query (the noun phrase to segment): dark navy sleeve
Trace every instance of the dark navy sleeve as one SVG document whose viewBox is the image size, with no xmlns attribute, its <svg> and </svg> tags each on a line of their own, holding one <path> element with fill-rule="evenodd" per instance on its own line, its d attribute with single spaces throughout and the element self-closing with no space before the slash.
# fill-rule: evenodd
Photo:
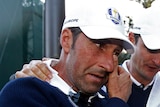
<svg viewBox="0 0 160 107">
<path fill-rule="evenodd" d="M 10 81 L 3 87 L 0 93 L 0 107 L 74 107 L 68 99 L 68 96 L 63 93 L 62 91 L 46 82 L 40 80 L 34 77 L 29 77 L 25 78 L 21 78 Z M 128 107 L 128 105 L 122 100 L 118 98 L 107 98 L 107 97 L 102 100 L 103 99 L 95 99 L 95 100 L 92 107 Z M 107 95 L 106 93 L 103 94 Z"/>
<path fill-rule="evenodd" d="M 120 99 L 115 97 L 116 98 L 111 98 L 109 99 L 106 107 L 129 107 L 127 103 Z"/>
<path fill-rule="evenodd" d="M 57 88 L 52 86 L 46 82 L 45 82 L 33 77 L 29 77 L 25 78 L 21 78 L 13 80 L 14 81 L 9 81 L 2 89 L 0 93 L 0 107 L 72 107 L 72 106 L 68 101 L 68 99 L 66 95 Z"/>
<path fill-rule="evenodd" d="M 129 107 L 127 103 L 122 100 L 122 99 L 114 97 L 115 98 L 109 98 L 108 93 L 107 93 L 102 90 L 100 90 L 99 93 L 104 96 L 105 96 L 105 99 L 102 100 L 102 104 L 103 106 L 101 107 Z M 98 105 L 98 104 L 97 103 L 97 105 Z"/>
</svg>

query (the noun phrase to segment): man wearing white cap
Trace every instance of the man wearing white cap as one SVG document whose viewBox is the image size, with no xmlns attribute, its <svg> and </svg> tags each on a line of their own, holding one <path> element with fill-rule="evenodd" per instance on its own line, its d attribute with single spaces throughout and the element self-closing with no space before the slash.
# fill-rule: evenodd
<svg viewBox="0 0 160 107">
<path fill-rule="evenodd" d="M 130 94 L 132 82 L 131 82 L 129 74 L 122 69 L 122 68 L 118 66 L 118 56 L 122 50 L 122 49 L 126 49 L 127 52 L 133 53 L 134 51 L 133 45 L 131 43 L 124 35 L 123 23 L 121 17 L 116 9 L 105 5 L 104 3 L 98 1 L 93 1 L 89 5 L 85 2 L 73 10 L 66 17 L 63 26 L 61 34 L 60 41 L 62 48 L 60 58 L 59 60 L 47 61 L 46 63 L 48 66 L 54 77 L 52 78 L 50 84 L 34 77 L 22 78 L 11 81 L 4 86 L 0 93 L 0 107 L 30 107 L 40 107 L 38 106 L 47 107 L 129 107 L 126 103 Z M 109 95 L 100 90 L 102 86 L 106 84 L 108 80 L 108 83 Z M 114 84 L 110 84 L 111 80 Z"/>
<path fill-rule="evenodd" d="M 130 73 L 133 84 L 132 93 L 128 101 L 129 106 L 132 107 L 160 107 L 160 101 L 158 100 L 160 96 L 160 73 L 157 71 L 160 71 L 160 41 L 159 43 L 160 37 L 160 30 L 159 32 L 160 25 L 159 20 L 160 18 L 159 9 L 150 7 L 152 8 L 143 11 L 143 13 L 138 15 L 137 19 L 134 19 L 134 25 L 133 29 L 130 30 L 129 37 L 130 41 L 132 41 L 135 47 L 135 53 L 131 56 L 130 60 L 126 60 L 123 64 L 122 66 Z M 43 65 L 43 69 L 39 69 L 39 64 L 38 64 L 32 67 L 35 69 L 31 69 L 32 64 L 31 63 L 27 66 L 31 67 L 27 69 L 26 68 L 22 69 L 22 72 L 17 72 L 16 74 L 17 78 L 26 76 L 31 75 L 35 75 L 43 80 L 47 80 L 50 79 L 50 72 Z M 41 71 L 39 70 L 43 70 L 43 72 Z M 48 79 L 45 78 L 49 77 L 48 78 Z M 41 65 L 43 64 L 42 62 Z M 39 72 L 34 72 L 37 71 Z"/>
<path fill-rule="evenodd" d="M 125 61 L 122 66 L 130 73 L 133 84 L 132 89 L 132 93 L 128 101 L 129 106 L 132 107 L 160 107 L 160 101 L 157 99 L 160 99 L 160 75 L 156 72 L 160 71 L 160 41 L 159 43 L 160 37 L 160 30 L 159 32 L 160 26 L 160 21 L 159 23 L 160 16 L 159 9 L 150 8 L 145 10 L 144 11 L 144 12 L 138 15 L 137 19 L 134 19 L 134 26 L 130 33 L 129 32 L 129 37 L 130 41 L 132 41 L 135 46 L 135 51 L 132 55 L 130 59 Z"/>
</svg>

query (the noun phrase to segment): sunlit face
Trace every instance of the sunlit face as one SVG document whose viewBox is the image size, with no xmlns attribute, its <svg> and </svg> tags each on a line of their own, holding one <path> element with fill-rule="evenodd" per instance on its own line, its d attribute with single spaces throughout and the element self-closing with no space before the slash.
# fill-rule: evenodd
<svg viewBox="0 0 160 107">
<path fill-rule="evenodd" d="M 141 38 L 140 37 L 135 47 L 135 52 L 132 56 L 133 61 L 132 64 L 133 64 L 132 67 L 134 68 L 131 73 L 136 77 L 136 79 L 140 80 L 140 82 L 143 81 L 150 82 L 158 71 L 160 70 L 160 50 L 153 50 L 155 51 L 147 49 L 143 42 Z"/>
<path fill-rule="evenodd" d="M 114 61 L 113 57 L 115 54 L 118 58 L 118 56 L 122 50 L 123 49 L 119 46 L 114 44 L 106 44 L 100 45 L 102 44 L 97 44 L 93 42 L 89 39 L 82 33 L 80 33 L 79 36 L 76 41 L 75 44 L 74 48 L 72 49 L 71 50 L 67 58 L 67 63 L 68 71 L 67 69 L 69 80 L 73 86 L 74 89 L 82 91 L 86 93 L 94 93 L 98 91 L 102 86 L 103 85 L 107 82 L 108 78 L 108 74 L 112 72 L 115 65 L 114 66 Z"/>
</svg>

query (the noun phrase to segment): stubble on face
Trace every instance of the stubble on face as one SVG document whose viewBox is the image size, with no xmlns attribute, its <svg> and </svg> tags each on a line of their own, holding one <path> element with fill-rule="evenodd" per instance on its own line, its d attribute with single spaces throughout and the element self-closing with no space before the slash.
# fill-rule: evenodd
<svg viewBox="0 0 160 107">
<path fill-rule="evenodd" d="M 93 48 L 92 47 L 93 43 L 87 38 L 84 36 L 80 36 L 77 40 L 75 44 L 75 45 L 74 49 L 71 50 L 68 57 L 67 61 L 68 65 L 67 72 L 68 72 L 67 74 L 71 83 L 72 87 L 75 88 L 76 91 L 82 91 L 86 93 L 94 93 L 98 91 L 102 86 L 103 85 L 105 84 L 107 80 L 107 76 L 108 76 L 105 70 L 101 68 L 97 68 L 96 65 L 96 57 L 94 53 L 95 53 L 95 49 Z M 83 44 L 82 42 L 83 40 Z"/>
</svg>

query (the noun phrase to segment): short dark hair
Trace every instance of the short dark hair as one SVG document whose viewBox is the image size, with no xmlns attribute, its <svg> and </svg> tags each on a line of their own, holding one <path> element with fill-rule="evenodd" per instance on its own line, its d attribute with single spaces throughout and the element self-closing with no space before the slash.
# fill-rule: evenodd
<svg viewBox="0 0 160 107">
<path fill-rule="evenodd" d="M 73 37 L 73 41 L 72 48 L 74 48 L 74 45 L 77 39 L 79 34 L 82 33 L 81 29 L 78 27 L 70 27 L 67 29 L 70 29 L 72 33 Z"/>
<path fill-rule="evenodd" d="M 138 40 L 140 36 L 140 34 L 134 33 L 135 43 L 136 45 L 138 42 Z"/>
</svg>

